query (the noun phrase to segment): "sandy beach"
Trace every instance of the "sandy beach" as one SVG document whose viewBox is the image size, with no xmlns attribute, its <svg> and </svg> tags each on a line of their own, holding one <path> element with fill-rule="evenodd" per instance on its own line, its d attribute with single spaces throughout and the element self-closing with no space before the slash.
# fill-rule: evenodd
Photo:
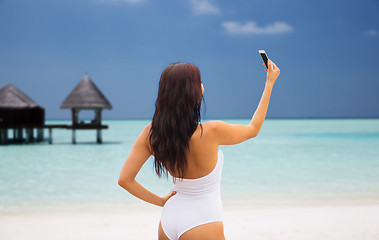
<svg viewBox="0 0 379 240">
<path fill-rule="evenodd" d="M 355 240 L 359 239 L 372 240 L 379 240 L 379 205 L 372 205 L 360 206 L 320 206 L 254 209 L 250 208 L 228 208 L 224 210 L 224 223 L 226 239 L 282 239 L 300 239 Z M 79 211 L 41 212 L 0 215 L 0 239 L 5 240 L 37 239 L 42 240 L 63 240 L 86 239 L 98 240 L 103 239 L 128 239 L 141 240 L 157 238 L 157 225 L 160 215 L 160 209 L 153 206 L 146 206 L 140 209 L 108 210 Z"/>
</svg>

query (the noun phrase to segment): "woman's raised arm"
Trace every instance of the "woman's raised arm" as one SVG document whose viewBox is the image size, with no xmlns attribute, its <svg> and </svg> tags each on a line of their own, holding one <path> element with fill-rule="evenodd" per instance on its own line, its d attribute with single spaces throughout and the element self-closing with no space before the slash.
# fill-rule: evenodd
<svg viewBox="0 0 379 240">
<path fill-rule="evenodd" d="M 252 119 L 248 125 L 234 124 L 229 124 L 221 121 L 217 121 L 209 122 L 210 127 L 212 130 L 216 142 L 220 145 L 231 145 L 240 143 L 254 137 L 258 135 L 266 116 L 267 111 L 272 90 L 274 84 L 276 80 L 280 73 L 280 69 L 270 60 L 268 60 L 268 69 L 264 69 L 267 73 L 266 84 L 261 98 L 258 106 L 252 118 Z"/>
</svg>

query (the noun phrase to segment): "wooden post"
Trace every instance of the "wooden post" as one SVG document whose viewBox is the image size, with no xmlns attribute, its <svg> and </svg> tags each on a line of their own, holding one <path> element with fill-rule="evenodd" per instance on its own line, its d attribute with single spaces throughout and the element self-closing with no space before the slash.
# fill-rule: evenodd
<svg viewBox="0 0 379 240">
<path fill-rule="evenodd" d="M 52 144 L 52 128 L 49 128 L 49 144 Z"/>
<path fill-rule="evenodd" d="M 72 125 L 74 126 L 78 124 L 78 116 L 79 110 L 74 108 L 72 108 Z"/>
<path fill-rule="evenodd" d="M 103 109 L 96 109 L 95 112 L 95 124 L 97 125 L 101 125 L 101 110 Z"/>
<path fill-rule="evenodd" d="M 72 131 L 72 144 L 76 144 L 76 131 L 74 128 Z"/>
<path fill-rule="evenodd" d="M 38 142 L 43 141 L 44 129 L 42 128 L 38 128 L 37 131 L 37 140 Z"/>
<path fill-rule="evenodd" d="M 29 128 L 25 128 L 25 143 L 28 144 L 30 140 L 30 130 L 29 132 L 30 129 Z"/>
<path fill-rule="evenodd" d="M 21 142 L 22 140 L 23 142 L 23 129 L 22 128 L 18 128 L 17 131 L 17 141 Z"/>
<path fill-rule="evenodd" d="M 32 127 L 30 130 L 29 128 L 30 134 L 30 142 L 33 142 L 34 140 L 34 130 Z"/>
<path fill-rule="evenodd" d="M 72 125 L 76 124 L 75 123 L 75 109 L 72 108 L 71 110 L 72 112 Z"/>
<path fill-rule="evenodd" d="M 2 128 L 4 129 L 0 129 L 0 143 L 2 144 L 6 144 L 8 140 L 8 129 L 6 128 Z"/>
<path fill-rule="evenodd" d="M 5 136 L 5 131 L 7 131 L 7 129 L 0 129 L 0 140 L 2 144 L 5 144 L 6 143 Z"/>
<path fill-rule="evenodd" d="M 5 133 L 4 137 L 5 135 L 5 143 L 9 142 L 8 141 L 8 129 L 6 128 L 4 133 Z"/>
<path fill-rule="evenodd" d="M 102 143 L 102 136 L 101 129 L 97 129 L 97 143 Z"/>
<path fill-rule="evenodd" d="M 1 144 L 5 144 L 5 131 L 7 131 L 7 129 L 0 129 L 0 142 Z"/>
<path fill-rule="evenodd" d="M 8 139 L 7 140 L 8 130 L 9 129 L 5 128 L 1 130 L 1 142 L 4 144 L 6 144 Z"/>
<path fill-rule="evenodd" d="M 26 128 L 25 131 L 26 139 L 26 143 L 28 143 L 34 140 L 34 135 L 33 130 L 35 129 L 31 128 Z"/>
</svg>

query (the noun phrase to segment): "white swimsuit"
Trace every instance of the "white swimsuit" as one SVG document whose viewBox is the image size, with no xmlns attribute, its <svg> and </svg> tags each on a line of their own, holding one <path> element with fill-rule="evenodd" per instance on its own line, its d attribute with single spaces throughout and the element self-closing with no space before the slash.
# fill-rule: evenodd
<svg viewBox="0 0 379 240">
<path fill-rule="evenodd" d="M 177 240 L 182 234 L 191 229 L 200 225 L 213 222 L 222 222 L 222 206 L 220 192 L 220 183 L 223 164 L 223 153 L 219 148 L 217 162 L 215 168 L 207 175 L 203 177 L 195 179 L 174 179 L 174 184 L 173 191 L 178 192 L 167 201 L 163 208 L 161 216 L 161 225 L 164 232 L 170 240 Z"/>
</svg>

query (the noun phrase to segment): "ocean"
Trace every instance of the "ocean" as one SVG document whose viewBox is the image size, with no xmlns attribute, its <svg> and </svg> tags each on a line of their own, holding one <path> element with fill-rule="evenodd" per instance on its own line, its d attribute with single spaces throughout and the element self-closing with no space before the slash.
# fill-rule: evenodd
<svg viewBox="0 0 379 240">
<path fill-rule="evenodd" d="M 379 119 L 322 119 L 282 120 L 270 119 L 265 122 L 259 135 L 255 138 L 238 145 L 220 147 L 224 154 L 224 166 L 222 175 L 221 192 L 224 206 L 260 207 L 275 206 L 280 207 L 306 205 L 363 205 L 379 203 Z M 149 121 L 145 120 L 104 121 L 110 128 L 103 131 L 103 144 L 95 144 L 96 131 L 77 131 L 77 145 L 71 145 L 71 130 L 53 129 L 53 144 L 49 145 L 47 141 L 40 143 L 10 145 L 0 146 L 0 214 L 58 209 L 109 208 L 121 207 L 132 208 L 144 206 L 142 201 L 133 197 L 117 184 L 121 168 L 137 136 Z M 166 195 L 172 186 L 170 179 L 156 177 L 153 168 L 152 159 L 148 159 L 136 179 L 148 189 L 159 195 Z M 248 124 L 248 118 L 239 120 L 225 120 L 226 122 Z M 48 124 L 70 123 L 66 121 L 49 121 Z"/>
</svg>

